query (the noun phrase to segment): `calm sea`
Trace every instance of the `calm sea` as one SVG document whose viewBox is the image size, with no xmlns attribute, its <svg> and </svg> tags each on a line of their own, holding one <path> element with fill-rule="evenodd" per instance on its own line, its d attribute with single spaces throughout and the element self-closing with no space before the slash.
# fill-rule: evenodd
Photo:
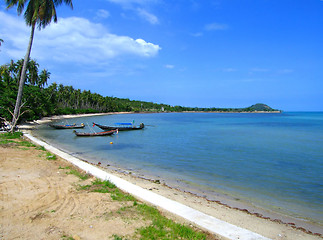
<svg viewBox="0 0 323 240">
<path fill-rule="evenodd" d="M 323 225 L 323 113 L 311 113 L 287 112 L 282 114 L 222 113 L 175 113 L 111 115 L 81 118 L 69 119 L 69 123 L 85 123 L 86 127 L 78 131 L 102 131 L 96 127 L 92 127 L 92 122 L 109 125 L 119 122 L 131 122 L 135 120 L 135 124 L 145 123 L 145 129 L 140 131 L 120 132 L 115 136 L 84 138 L 75 136 L 71 130 L 55 130 L 45 125 L 40 127 L 35 133 L 40 138 L 76 156 L 94 163 L 102 162 L 102 166 L 112 165 L 128 170 L 136 174 L 166 180 L 166 183 L 189 188 L 191 190 L 215 200 L 221 195 L 247 202 L 260 207 L 280 212 L 292 216 L 313 221 Z"/>
</svg>

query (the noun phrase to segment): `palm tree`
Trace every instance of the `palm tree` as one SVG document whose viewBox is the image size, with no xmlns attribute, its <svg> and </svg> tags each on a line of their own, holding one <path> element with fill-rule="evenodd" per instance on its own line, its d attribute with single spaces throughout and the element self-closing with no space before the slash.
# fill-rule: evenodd
<svg viewBox="0 0 323 240">
<path fill-rule="evenodd" d="M 73 8 L 72 0 L 5 0 L 7 5 L 7 9 L 11 8 L 17 5 L 17 11 L 19 16 L 22 12 L 27 4 L 26 11 L 24 12 L 24 16 L 26 24 L 31 27 L 31 30 L 29 42 L 24 60 L 22 72 L 20 78 L 18 92 L 14 111 L 12 123 L 12 131 L 13 131 L 17 123 L 18 118 L 20 113 L 22 94 L 23 94 L 23 89 L 26 77 L 27 66 L 29 59 L 31 51 L 35 28 L 37 24 L 38 29 L 44 28 L 49 25 L 52 19 L 57 23 L 56 7 L 62 4 L 63 2 Z"/>
<path fill-rule="evenodd" d="M 0 47 L 1 45 L 4 41 L 4 40 L 0 38 Z"/>
</svg>

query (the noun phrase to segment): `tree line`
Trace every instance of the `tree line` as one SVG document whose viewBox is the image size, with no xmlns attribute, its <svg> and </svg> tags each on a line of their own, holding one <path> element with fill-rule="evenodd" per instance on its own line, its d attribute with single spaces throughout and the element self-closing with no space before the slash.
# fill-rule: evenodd
<svg viewBox="0 0 323 240">
<path fill-rule="evenodd" d="M 53 83 L 47 87 L 47 82 L 51 76 L 49 70 L 39 70 L 39 65 L 32 59 L 27 65 L 26 78 L 22 100 L 21 116 L 20 120 L 33 120 L 48 116 L 67 114 L 96 113 L 119 112 L 133 112 L 146 111 L 150 112 L 167 111 L 173 111 L 175 108 L 165 104 L 158 104 L 150 102 L 138 101 L 113 97 L 105 96 L 86 90 L 75 89 L 71 86 L 65 86 L 62 84 Z M 11 61 L 11 63 L 0 66 L 0 115 L 2 120 L 11 120 L 19 86 L 19 81 L 24 61 L 23 59 L 16 62 Z"/>
<path fill-rule="evenodd" d="M 40 118 L 54 115 L 96 113 L 121 112 L 173 112 L 196 111 L 238 112 L 247 111 L 254 111 L 255 109 L 251 107 L 247 108 L 197 108 L 178 106 L 173 106 L 165 104 L 159 104 L 151 102 L 132 100 L 125 98 L 120 98 L 109 96 L 103 96 L 97 93 L 93 93 L 89 90 L 84 90 L 76 89 L 72 86 L 65 86 L 62 84 L 53 83 L 48 86 L 47 82 L 50 78 L 50 73 L 47 69 L 39 70 L 39 64 L 34 60 L 30 60 L 27 65 L 26 78 L 22 99 L 21 116 L 19 121 L 27 121 L 40 119 Z M 24 60 L 22 59 L 16 62 L 12 61 L 8 64 L 0 66 L 0 117 L 2 121 L 11 121 L 19 86 L 19 82 Z M 274 110 L 268 107 L 267 111 Z"/>
<path fill-rule="evenodd" d="M 95 113 L 122 112 L 172 112 L 195 111 L 241 112 L 244 111 L 252 111 L 256 110 L 252 108 L 197 108 L 178 106 L 173 106 L 165 104 L 159 104 L 151 102 L 132 100 L 125 98 L 120 98 L 109 96 L 103 96 L 97 93 L 93 93 L 89 90 L 84 90 L 76 89 L 72 86 L 65 86 L 62 84 L 53 83 L 47 87 L 47 82 L 50 77 L 50 73 L 47 69 L 39 70 L 39 65 L 35 60 L 30 60 L 27 66 L 26 78 L 24 92 L 22 99 L 21 118 L 18 120 L 34 120 L 53 115 L 72 114 Z M 0 113 L 1 119 L 9 121 L 12 117 L 14 107 L 19 85 L 19 80 L 23 65 L 24 60 L 22 59 L 15 62 L 11 60 L 11 63 L 0 66 Z M 269 107 L 268 111 L 273 110 Z"/>
</svg>

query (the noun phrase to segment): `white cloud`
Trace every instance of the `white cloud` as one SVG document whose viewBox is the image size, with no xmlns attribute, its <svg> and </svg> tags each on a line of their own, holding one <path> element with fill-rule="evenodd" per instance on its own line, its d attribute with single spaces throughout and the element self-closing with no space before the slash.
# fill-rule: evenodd
<svg viewBox="0 0 323 240">
<path fill-rule="evenodd" d="M 158 24 L 159 22 L 158 18 L 154 15 L 141 8 L 137 8 L 137 14 L 145 20 L 152 24 Z"/>
<path fill-rule="evenodd" d="M 32 52 L 32 58 L 39 59 L 50 59 L 61 62 L 70 62 L 84 64 L 94 64 L 112 60 L 117 57 L 124 56 L 151 57 L 157 55 L 161 48 L 155 44 L 147 42 L 142 39 L 136 39 L 126 36 L 120 36 L 110 33 L 103 25 L 94 23 L 84 18 L 72 17 L 68 18 L 59 18 L 57 24 L 53 23 L 48 26 L 43 30 L 40 31 L 36 30 Z M 22 17 L 14 17 L 4 12 L 0 12 L 0 21 L 1 37 L 11 46 L 5 52 L 3 48 L 2 54 L 6 53 L 11 58 L 19 59 L 23 57 L 25 53 L 29 37 L 29 28 L 25 26 L 24 21 Z"/>
<path fill-rule="evenodd" d="M 205 25 L 205 30 L 210 31 L 224 30 L 228 29 L 228 25 L 224 24 L 216 23 L 213 23 Z"/>
<path fill-rule="evenodd" d="M 251 71 L 251 73 L 263 73 L 271 71 L 270 70 L 266 68 L 252 68 Z"/>
<path fill-rule="evenodd" d="M 234 72 L 238 71 L 234 68 L 225 68 L 221 70 L 224 72 Z"/>
<path fill-rule="evenodd" d="M 106 0 L 113 3 L 119 4 L 123 6 L 127 6 L 136 5 L 134 4 L 139 5 L 143 5 L 154 4 L 160 1 L 158 0 Z"/>
<path fill-rule="evenodd" d="M 199 37 L 203 36 L 203 33 L 202 32 L 198 32 L 196 33 L 192 33 L 191 36 L 195 37 Z"/>
<path fill-rule="evenodd" d="M 123 8 L 127 10 L 133 11 L 140 17 L 151 24 L 157 24 L 160 22 L 159 21 L 158 17 L 153 14 L 149 11 L 146 9 L 150 6 L 158 3 L 161 0 L 106 0 L 108 1 L 117 4 L 121 5 L 122 7 Z"/>
<path fill-rule="evenodd" d="M 168 64 L 164 66 L 166 67 L 164 68 L 170 69 L 174 69 L 176 67 L 174 65 Z"/>
<path fill-rule="evenodd" d="M 281 69 L 283 70 L 279 70 L 278 73 L 281 74 L 287 74 L 292 73 L 295 71 L 292 69 Z"/>
<path fill-rule="evenodd" d="M 99 10 L 98 10 L 96 14 L 97 16 L 97 17 L 101 18 L 105 18 L 103 19 L 110 17 L 110 14 L 107 10 L 101 9 Z"/>
</svg>

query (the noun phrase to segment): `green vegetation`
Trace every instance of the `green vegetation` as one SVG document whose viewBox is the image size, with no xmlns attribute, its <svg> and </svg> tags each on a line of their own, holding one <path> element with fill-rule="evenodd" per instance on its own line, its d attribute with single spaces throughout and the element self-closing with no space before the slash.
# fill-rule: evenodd
<svg viewBox="0 0 323 240">
<path fill-rule="evenodd" d="M 258 103 L 256 104 L 244 109 L 244 110 L 249 112 L 260 111 L 268 112 L 273 111 L 279 111 L 274 109 L 273 109 L 267 105 L 260 103 Z"/>
<path fill-rule="evenodd" d="M 43 151 L 47 151 L 44 146 L 37 146 L 36 149 L 39 150 Z"/>
<path fill-rule="evenodd" d="M 46 151 L 46 159 L 49 160 L 56 160 L 57 157 L 55 157 L 57 156 L 51 153 Z"/>
<path fill-rule="evenodd" d="M 89 178 L 90 176 L 90 175 L 86 173 L 82 173 L 75 169 L 72 169 L 68 172 L 65 173 L 70 174 L 71 174 L 76 176 L 82 180 L 85 180 Z"/>
<path fill-rule="evenodd" d="M 6 133 L 0 134 L 0 145 L 4 145 L 15 144 L 15 141 L 11 140 L 14 139 L 20 138 L 21 134 L 18 132 L 14 132 L 16 133 Z"/>
<path fill-rule="evenodd" d="M 134 197 L 119 190 L 114 184 L 107 180 L 103 181 L 99 179 L 95 179 L 97 180 L 92 181 L 91 185 L 81 185 L 77 188 L 80 190 L 86 190 L 90 192 L 109 193 L 111 194 L 111 198 L 114 200 L 119 201 L 135 201 L 135 199 Z"/>
<path fill-rule="evenodd" d="M 23 134 L 20 132 L 15 132 L 13 133 L 6 133 L 0 134 L 0 139 L 6 140 L 11 139 L 19 139 Z"/>
<path fill-rule="evenodd" d="M 19 144 L 17 145 L 30 148 L 31 147 L 36 147 L 36 145 L 28 141 L 21 141 L 17 143 Z"/>
<path fill-rule="evenodd" d="M 73 237 L 69 236 L 63 235 L 61 239 L 64 240 L 75 240 Z"/>
<path fill-rule="evenodd" d="M 113 235 L 113 239 L 116 240 L 127 240 L 117 235 Z"/>
<path fill-rule="evenodd" d="M 4 133 L 0 134 L 0 145 L 8 145 L 26 147 L 35 147 L 35 145 L 28 141 L 25 141 L 21 139 L 22 133 L 18 132 L 13 132 L 15 133 Z M 20 141 L 17 141 L 18 140 Z"/>
<path fill-rule="evenodd" d="M 6 146 L 21 147 L 23 147 L 19 149 L 27 150 L 30 148 L 35 148 L 35 149 L 43 151 L 43 153 L 38 155 L 40 156 L 38 157 L 44 157 L 48 160 L 56 160 L 56 155 L 53 154 L 49 152 L 42 146 L 37 146 L 29 141 L 23 140 L 22 136 L 24 135 L 20 132 L 16 132 L 12 133 L 10 132 L 8 133 L 1 133 L 0 136 L 0 145 Z"/>
<path fill-rule="evenodd" d="M 45 146 L 35 146 L 37 150 L 39 150 L 45 152 L 45 156 L 47 160 L 56 160 L 57 157 L 55 157 L 57 156 L 47 151 L 44 147 Z M 44 156 L 44 154 L 40 154 L 40 156 Z"/>
<path fill-rule="evenodd" d="M 165 217 L 154 207 L 150 206 L 146 204 L 139 204 L 135 206 L 138 213 L 146 220 L 150 221 L 151 223 L 150 225 L 137 229 L 137 234 L 140 234 L 140 239 L 144 240 L 157 239 L 191 239 L 189 240 L 197 239 L 195 240 L 202 239 L 206 239 L 206 233 L 199 232 L 186 225 L 177 223 L 172 220 Z"/>
</svg>

